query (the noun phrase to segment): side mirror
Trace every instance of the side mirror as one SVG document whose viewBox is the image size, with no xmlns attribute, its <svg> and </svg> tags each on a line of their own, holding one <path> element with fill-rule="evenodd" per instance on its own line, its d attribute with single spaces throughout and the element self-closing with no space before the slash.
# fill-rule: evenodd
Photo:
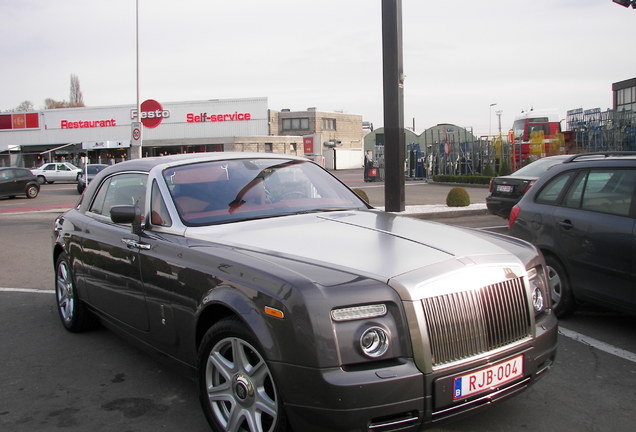
<svg viewBox="0 0 636 432">
<path fill-rule="evenodd" d="M 120 224 L 132 224 L 132 233 L 138 235 L 141 233 L 141 211 L 139 207 L 134 205 L 120 205 L 116 206 L 113 206 L 110 211 L 110 216 L 113 223 Z"/>
</svg>

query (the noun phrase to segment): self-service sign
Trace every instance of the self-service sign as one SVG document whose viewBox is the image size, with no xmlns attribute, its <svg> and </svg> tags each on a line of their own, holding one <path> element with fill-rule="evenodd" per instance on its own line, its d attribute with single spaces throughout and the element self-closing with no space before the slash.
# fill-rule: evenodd
<svg viewBox="0 0 636 432">
<path fill-rule="evenodd" d="M 170 118 L 170 111 L 163 108 L 160 103 L 152 99 L 148 99 L 141 104 L 141 111 L 140 120 L 144 127 L 150 128 L 154 128 L 158 126 L 164 118 Z M 136 109 L 131 109 L 131 119 L 136 119 L 138 118 Z"/>
</svg>

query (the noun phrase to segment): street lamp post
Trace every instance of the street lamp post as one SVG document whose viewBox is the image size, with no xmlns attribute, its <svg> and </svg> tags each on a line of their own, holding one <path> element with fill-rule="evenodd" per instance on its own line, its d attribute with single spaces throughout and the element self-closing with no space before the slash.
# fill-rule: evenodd
<svg viewBox="0 0 636 432">
<path fill-rule="evenodd" d="M 491 125 L 492 111 L 492 107 L 497 105 L 497 103 L 491 103 L 489 106 L 489 129 L 488 138 L 490 142 L 491 136 Z"/>
<path fill-rule="evenodd" d="M 142 148 L 143 126 L 141 122 L 140 86 L 139 71 L 139 0 L 136 0 L 136 108 L 137 116 L 131 124 L 131 144 L 130 148 L 131 152 L 131 159 L 138 159 L 142 157 Z"/>
</svg>

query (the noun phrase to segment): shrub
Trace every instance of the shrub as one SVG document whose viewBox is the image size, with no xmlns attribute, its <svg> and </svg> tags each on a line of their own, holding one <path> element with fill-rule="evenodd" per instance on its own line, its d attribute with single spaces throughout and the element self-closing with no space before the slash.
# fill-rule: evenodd
<svg viewBox="0 0 636 432">
<path fill-rule="evenodd" d="M 488 185 L 492 177 L 483 176 L 475 175 L 461 175 L 463 176 L 455 175 L 433 175 L 433 181 L 437 183 L 449 183 L 472 184 L 479 184 Z"/>
<path fill-rule="evenodd" d="M 353 191 L 354 192 L 362 199 L 367 203 L 369 203 L 369 199 L 368 196 L 365 191 L 359 188 L 354 188 Z"/>
<path fill-rule="evenodd" d="M 489 177 L 493 177 L 495 176 L 495 172 L 494 167 L 490 164 L 486 166 L 482 174 L 484 176 Z"/>
<path fill-rule="evenodd" d="M 453 187 L 449 192 L 446 199 L 446 203 L 448 207 L 465 207 L 470 205 L 470 198 L 468 192 L 462 187 Z"/>
<path fill-rule="evenodd" d="M 507 161 L 503 161 L 500 167 L 498 175 L 501 176 L 506 176 L 511 174 L 512 172 L 510 166 Z"/>
</svg>

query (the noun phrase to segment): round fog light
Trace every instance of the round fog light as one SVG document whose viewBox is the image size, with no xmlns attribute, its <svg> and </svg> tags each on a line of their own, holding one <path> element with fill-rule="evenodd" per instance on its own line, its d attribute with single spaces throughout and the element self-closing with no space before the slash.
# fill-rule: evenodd
<svg viewBox="0 0 636 432">
<path fill-rule="evenodd" d="M 389 342 L 389 338 L 387 332 L 383 329 L 379 327 L 371 327 L 364 331 L 360 339 L 360 347 L 365 355 L 371 358 L 376 358 L 382 356 L 388 350 Z"/>
<path fill-rule="evenodd" d="M 544 301 L 543 294 L 539 287 L 535 287 L 533 291 L 532 302 L 533 300 L 533 306 L 536 313 L 541 312 L 544 308 Z"/>
</svg>

